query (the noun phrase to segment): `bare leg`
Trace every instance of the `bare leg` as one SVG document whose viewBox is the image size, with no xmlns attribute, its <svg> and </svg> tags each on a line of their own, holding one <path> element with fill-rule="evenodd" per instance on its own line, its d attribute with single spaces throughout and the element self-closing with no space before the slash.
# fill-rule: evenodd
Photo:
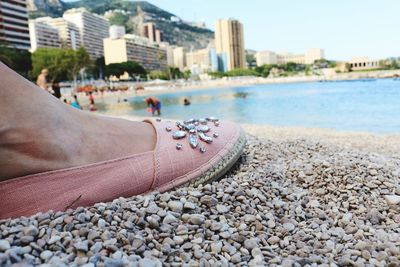
<svg viewBox="0 0 400 267">
<path fill-rule="evenodd" d="M 93 163 L 152 150 L 154 149 L 156 137 L 153 127 L 149 124 L 141 122 L 134 122 L 95 115 L 72 108 L 17 74 L 0 62 L 0 173 L 0 181 L 20 176 Z"/>
</svg>

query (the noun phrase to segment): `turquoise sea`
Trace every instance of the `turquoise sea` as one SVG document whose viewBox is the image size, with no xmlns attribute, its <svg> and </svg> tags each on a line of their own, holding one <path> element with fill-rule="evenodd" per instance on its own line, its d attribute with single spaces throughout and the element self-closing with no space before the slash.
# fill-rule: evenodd
<svg viewBox="0 0 400 267">
<path fill-rule="evenodd" d="M 364 131 L 376 133 L 400 133 L 400 80 L 388 79 L 378 79 L 376 80 L 366 80 L 327 82 L 297 83 L 259 85 L 251 86 L 241 86 L 229 88 L 218 88 L 207 90 L 198 90 L 187 92 L 163 93 L 156 96 L 162 103 L 162 117 L 182 119 L 196 117 L 214 116 L 242 123 L 263 124 L 279 126 L 292 126 L 330 128 L 346 131 Z M 143 96 L 127 98 L 129 104 L 123 112 L 130 115 L 143 116 L 149 115 L 146 111 Z M 183 106 L 184 98 L 188 98 L 192 103 L 188 106 Z"/>
</svg>

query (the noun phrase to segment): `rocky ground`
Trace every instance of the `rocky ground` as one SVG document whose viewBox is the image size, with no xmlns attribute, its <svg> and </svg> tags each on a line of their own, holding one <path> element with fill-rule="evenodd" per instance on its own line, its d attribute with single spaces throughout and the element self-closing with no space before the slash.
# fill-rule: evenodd
<svg viewBox="0 0 400 267">
<path fill-rule="evenodd" d="M 269 265 L 296 266 L 400 266 L 400 217 L 398 204 L 400 192 L 400 160 L 389 153 L 373 153 L 314 139 L 282 138 L 259 139 L 249 136 L 248 144 L 239 164 L 221 180 L 196 188 L 182 188 L 163 194 L 155 193 L 150 195 L 116 200 L 111 203 L 101 203 L 89 208 L 39 214 L 33 217 L 0 222 L 0 266 L 24 262 L 27 266 L 45 263 L 56 266 L 70 265 L 99 266 L 261 266 Z"/>
</svg>

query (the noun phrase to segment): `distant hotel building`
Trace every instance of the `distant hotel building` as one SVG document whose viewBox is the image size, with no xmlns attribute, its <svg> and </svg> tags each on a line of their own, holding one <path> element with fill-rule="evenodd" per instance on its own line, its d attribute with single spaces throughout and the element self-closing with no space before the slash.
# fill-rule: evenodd
<svg viewBox="0 0 400 267">
<path fill-rule="evenodd" d="M 48 24 L 47 23 L 47 18 L 37 18 L 39 19 L 29 21 L 29 27 L 31 46 L 31 52 L 35 51 L 39 48 L 60 48 L 61 46 L 60 38 L 58 29 Z"/>
<path fill-rule="evenodd" d="M 105 64 L 120 63 L 128 61 L 134 61 L 138 63 L 143 66 L 147 70 L 165 70 L 167 67 L 167 55 L 166 50 L 158 47 L 153 44 L 146 38 L 131 34 L 127 34 L 123 36 L 115 39 L 109 38 L 103 40 L 104 44 L 104 48 Z"/>
<path fill-rule="evenodd" d="M 142 30 L 142 36 L 148 38 L 151 42 L 155 42 L 158 43 L 163 42 L 163 34 L 160 30 L 156 28 L 156 24 L 154 23 L 149 22 L 144 24 Z"/>
<path fill-rule="evenodd" d="M 173 60 L 174 64 L 173 65 L 178 68 L 182 71 L 185 69 L 186 65 L 186 52 L 187 54 L 186 48 L 182 47 L 175 47 L 173 51 Z"/>
<path fill-rule="evenodd" d="M 214 72 L 218 70 L 218 60 L 216 51 L 214 47 L 210 46 L 206 48 L 186 53 L 186 61 L 187 67 L 190 71 L 191 69 L 192 74 L 201 74 L 210 71 Z"/>
<path fill-rule="evenodd" d="M 243 25 L 239 21 L 230 19 L 223 20 L 218 20 L 216 24 L 215 37 L 215 41 L 216 51 L 220 58 L 220 63 L 227 65 L 221 69 L 226 70 L 232 70 L 236 68 L 246 68 L 245 59 L 244 38 Z"/>
<path fill-rule="evenodd" d="M 30 49 L 30 41 L 28 21 L 28 16 L 26 2 L 25 0 L 0 0 L 0 43 L 4 43 L 8 46 L 13 47 L 20 49 L 26 50 Z"/>
<path fill-rule="evenodd" d="M 349 68 L 352 70 L 361 70 L 376 69 L 380 68 L 380 65 L 379 60 L 371 60 L 367 57 L 354 57 L 348 62 L 347 63 L 349 64 Z"/>
<path fill-rule="evenodd" d="M 291 62 L 299 64 L 312 64 L 316 60 L 324 58 L 324 50 L 317 48 L 312 48 L 307 50 L 305 54 L 278 53 L 266 50 L 264 51 L 260 51 L 256 53 L 256 58 L 257 66 L 261 66 L 267 64 L 285 64 Z"/>
<path fill-rule="evenodd" d="M 79 30 L 82 46 L 84 46 L 87 51 L 92 59 L 101 58 L 104 54 L 103 39 L 109 37 L 109 24 L 107 20 L 101 16 L 91 13 L 87 11 L 83 8 L 74 9 L 68 10 L 64 13 L 63 18 L 68 21 L 74 24 Z"/>
<path fill-rule="evenodd" d="M 71 48 L 75 50 L 76 49 L 82 46 L 82 43 L 79 29 L 76 25 L 62 18 L 48 18 L 46 23 L 58 29 L 60 38 L 61 46 L 61 47 L 66 48 Z"/>
</svg>

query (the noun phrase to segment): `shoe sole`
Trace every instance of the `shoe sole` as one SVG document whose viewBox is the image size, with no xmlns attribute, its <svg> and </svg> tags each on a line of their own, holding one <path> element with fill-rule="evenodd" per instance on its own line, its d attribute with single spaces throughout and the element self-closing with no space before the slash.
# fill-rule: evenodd
<svg viewBox="0 0 400 267">
<path fill-rule="evenodd" d="M 218 163 L 208 170 L 203 174 L 197 178 L 187 182 L 179 187 L 196 187 L 202 184 L 210 183 L 220 178 L 229 171 L 238 160 L 242 153 L 246 143 L 246 138 L 245 134 L 242 129 L 238 140 L 232 148 L 230 152 L 222 159 Z"/>
</svg>

